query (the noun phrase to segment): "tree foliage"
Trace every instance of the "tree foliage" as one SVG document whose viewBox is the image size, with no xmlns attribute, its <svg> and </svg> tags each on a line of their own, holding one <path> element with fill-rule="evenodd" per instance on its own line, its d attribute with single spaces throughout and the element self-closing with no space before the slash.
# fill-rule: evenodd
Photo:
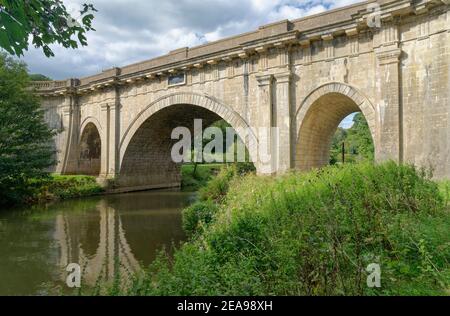
<svg viewBox="0 0 450 316">
<path fill-rule="evenodd" d="M 29 77 L 25 65 L 4 54 L 0 54 L 0 204 L 8 204 L 21 201 L 28 195 L 33 181 L 46 177 L 45 169 L 51 166 L 54 162 L 54 154 L 52 140 L 54 134 L 48 127 L 43 118 L 43 112 L 40 106 L 38 98 L 29 89 Z"/>
<path fill-rule="evenodd" d="M 40 74 L 30 74 L 29 77 L 30 75 L 30 80 L 33 81 L 51 81 L 52 79 L 44 75 Z"/>
<path fill-rule="evenodd" d="M 92 23 L 95 16 L 91 13 L 97 10 L 90 4 L 84 4 L 78 16 L 71 16 L 67 9 L 61 0 L 0 0 L 0 47 L 4 49 L 12 55 L 21 56 L 25 50 L 29 48 L 29 39 L 31 36 L 32 44 L 37 48 L 41 48 L 47 57 L 55 56 L 49 44 L 59 44 L 66 48 L 78 48 L 79 43 L 83 46 L 87 46 L 86 32 L 93 30 Z"/>
<path fill-rule="evenodd" d="M 354 116 L 353 125 L 350 129 L 344 129 L 339 127 L 334 136 L 332 142 L 330 163 L 335 164 L 342 161 L 342 143 L 345 143 L 345 158 L 346 162 L 373 161 L 374 159 L 374 145 L 368 124 L 362 113 L 358 113 Z"/>
</svg>

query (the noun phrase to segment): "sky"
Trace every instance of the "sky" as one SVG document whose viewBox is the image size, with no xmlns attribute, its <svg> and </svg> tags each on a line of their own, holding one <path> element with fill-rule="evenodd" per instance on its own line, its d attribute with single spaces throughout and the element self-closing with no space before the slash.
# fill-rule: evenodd
<svg viewBox="0 0 450 316">
<path fill-rule="evenodd" d="M 64 0 L 65 5 L 76 19 L 81 3 L 91 2 L 99 10 L 95 14 L 94 27 L 97 31 L 88 33 L 88 46 L 74 50 L 51 46 L 56 56 L 52 58 L 46 58 L 42 51 L 31 47 L 22 59 L 28 64 L 30 72 L 44 74 L 56 80 L 89 76 L 110 68 L 123 66 L 166 54 L 172 50 L 183 47 L 192 47 L 233 35 L 255 30 L 262 25 L 285 19 L 294 19 L 355 3 L 361 0 Z"/>
<path fill-rule="evenodd" d="M 56 57 L 47 58 L 41 50 L 31 47 L 22 59 L 28 64 L 30 73 L 43 74 L 55 80 L 61 80 L 69 78 L 78 78 L 96 74 L 105 69 L 124 66 L 166 54 L 170 51 L 179 48 L 196 46 L 234 35 L 255 30 L 260 26 L 285 19 L 294 19 L 355 3 L 361 0 L 62 0 L 74 18 L 78 18 L 81 4 L 87 2 L 92 3 L 97 10 L 93 24 L 96 31 L 87 33 L 88 46 L 73 50 L 51 45 Z M 352 117 L 345 119 L 341 126 L 351 127 Z"/>
</svg>

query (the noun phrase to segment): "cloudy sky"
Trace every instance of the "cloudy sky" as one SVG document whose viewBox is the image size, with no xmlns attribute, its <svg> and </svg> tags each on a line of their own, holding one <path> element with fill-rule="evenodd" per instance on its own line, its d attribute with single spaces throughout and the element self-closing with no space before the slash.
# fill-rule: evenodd
<svg viewBox="0 0 450 316">
<path fill-rule="evenodd" d="M 233 35 L 257 29 L 261 25 L 284 19 L 293 19 L 354 3 L 361 0 L 63 0 L 71 13 L 75 18 L 82 2 L 92 2 L 98 11 L 93 25 L 96 31 L 88 34 L 88 46 L 77 50 L 69 50 L 57 47 L 52 48 L 56 56 L 48 60 L 40 50 L 32 48 L 26 53 L 23 59 L 27 62 L 31 73 L 41 73 L 57 80 L 91 75 L 114 66 L 122 66 L 159 56 L 177 48 L 195 46 Z"/>
</svg>

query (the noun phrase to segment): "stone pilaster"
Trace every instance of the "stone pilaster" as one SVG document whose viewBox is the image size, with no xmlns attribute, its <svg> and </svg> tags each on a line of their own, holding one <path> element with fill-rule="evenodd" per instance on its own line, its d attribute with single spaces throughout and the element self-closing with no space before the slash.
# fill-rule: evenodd
<svg viewBox="0 0 450 316">
<path fill-rule="evenodd" d="M 263 71 L 267 70 L 268 66 L 268 55 L 267 48 L 265 47 L 259 47 L 255 49 L 257 50 L 256 51 L 259 55 L 259 71 Z"/>
<path fill-rule="evenodd" d="M 277 165 L 276 167 L 277 173 L 284 173 L 292 167 L 292 149 L 291 120 L 292 111 L 290 91 L 291 75 L 290 71 L 286 71 L 286 72 L 275 74 L 276 84 L 276 122 L 278 130 L 277 135 L 278 136 L 276 152 L 277 152 Z"/>
<path fill-rule="evenodd" d="M 63 158 L 58 165 L 59 170 L 57 170 L 58 173 L 67 174 L 73 174 L 77 172 L 79 154 L 78 150 L 79 138 L 79 120 L 80 116 L 77 98 L 75 95 L 67 95 L 65 98 L 65 105 L 63 109 L 63 130 L 62 132 L 65 145 L 64 148 L 64 152 L 60 154 Z"/>
<path fill-rule="evenodd" d="M 325 58 L 326 60 L 330 60 L 334 59 L 335 55 L 335 50 L 333 40 L 334 39 L 333 35 L 329 34 L 322 36 L 322 38 L 325 50 Z"/>
<path fill-rule="evenodd" d="M 100 135 L 101 141 L 101 158 L 100 177 L 104 178 L 108 178 L 109 162 L 109 105 L 105 103 L 101 105 L 101 110 L 100 117 L 103 128 Z"/>
<path fill-rule="evenodd" d="M 377 98 L 378 100 L 377 108 L 379 123 L 379 139 L 378 141 L 379 147 L 376 153 L 376 158 L 378 161 L 391 160 L 402 162 L 403 158 L 402 125 L 402 110 L 400 86 L 400 80 L 399 59 L 401 55 L 401 49 L 395 45 L 391 45 L 377 50 L 376 52 L 378 63 L 377 75 L 380 86 L 377 92 L 378 94 Z"/>
<path fill-rule="evenodd" d="M 259 126 L 255 126 L 258 130 L 258 136 L 259 140 L 258 149 L 258 158 L 256 163 L 258 174 L 275 174 L 277 164 L 276 159 L 277 155 L 276 150 L 276 136 L 273 129 L 276 125 L 276 116 L 273 99 L 273 75 L 269 74 L 263 74 L 256 77 L 259 89 L 258 96 L 259 119 L 258 120 Z"/>
<path fill-rule="evenodd" d="M 311 44 L 310 40 L 301 40 L 300 43 L 302 51 L 302 63 L 303 65 L 307 65 L 311 64 L 312 60 L 311 48 Z"/>
<path fill-rule="evenodd" d="M 349 44 L 349 54 L 351 57 L 355 57 L 359 55 L 359 33 L 357 28 L 353 28 L 345 31 L 346 34 L 348 38 Z"/>
<path fill-rule="evenodd" d="M 102 141 L 101 152 L 101 177 L 113 179 L 119 174 L 120 170 L 119 148 L 120 134 L 120 113 L 121 107 L 120 103 L 119 88 L 115 87 L 113 91 L 115 97 L 113 103 L 105 103 L 101 105 L 101 113 L 103 124 L 106 128 L 103 129 L 101 137 Z"/>
<path fill-rule="evenodd" d="M 57 148 L 56 157 L 57 163 L 55 171 L 58 174 L 65 174 L 66 165 L 68 160 L 68 156 L 70 145 L 71 123 L 72 119 L 71 98 L 70 96 L 65 96 L 63 105 L 58 108 L 58 113 L 61 117 L 57 135 L 56 139 L 58 143 Z"/>
</svg>

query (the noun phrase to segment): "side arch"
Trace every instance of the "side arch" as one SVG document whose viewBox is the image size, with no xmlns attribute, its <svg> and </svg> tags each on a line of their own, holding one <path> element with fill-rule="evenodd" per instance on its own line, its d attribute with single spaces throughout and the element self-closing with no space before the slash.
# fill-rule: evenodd
<svg viewBox="0 0 450 316">
<path fill-rule="evenodd" d="M 91 123 L 96 127 L 101 137 L 102 133 L 102 127 L 99 120 L 96 118 L 92 116 L 89 116 L 85 118 L 80 125 L 79 136 L 83 135 L 87 125 Z"/>
<path fill-rule="evenodd" d="M 98 122 L 93 118 L 84 121 L 81 127 L 79 141 L 77 145 L 77 174 L 99 176 L 101 169 L 101 163 L 102 147 L 106 145 L 102 139 L 102 134 Z"/>
<path fill-rule="evenodd" d="M 379 143 L 376 109 L 366 96 L 356 88 L 348 84 L 337 82 L 331 82 L 318 87 L 314 90 L 305 98 L 297 112 L 295 118 L 296 133 L 297 137 L 296 142 L 296 152 L 295 167 L 299 169 L 309 169 L 316 164 L 323 165 L 323 161 L 316 161 L 316 158 L 311 158 L 310 152 L 315 150 L 324 151 L 327 144 L 323 143 L 328 141 L 324 131 L 318 131 L 324 129 L 323 125 L 326 118 L 330 122 L 335 121 L 337 117 L 343 118 L 347 115 L 357 111 L 361 111 L 368 123 L 376 151 Z M 305 163 L 303 159 L 308 159 L 315 162 Z M 337 127 L 329 126 L 329 130 Z M 316 135 L 322 133 L 320 137 Z M 325 132 L 329 135 L 329 131 Z M 319 140 L 322 144 L 318 144 Z M 340 105 L 347 104 L 344 106 Z M 329 117 L 336 116 L 333 118 Z"/>
<path fill-rule="evenodd" d="M 138 114 L 127 129 L 121 139 L 119 147 L 120 159 L 120 166 L 122 164 L 125 153 L 133 137 L 141 126 L 146 121 L 156 113 L 166 108 L 176 105 L 191 105 L 206 109 L 216 114 L 229 123 L 236 131 L 236 132 L 243 141 L 248 137 L 248 150 L 252 160 L 256 161 L 257 155 L 256 151 L 258 140 L 255 133 L 247 122 L 238 113 L 215 98 L 206 94 L 194 93 L 174 93 L 162 97 L 154 101 Z M 248 135 L 242 133 L 247 131 Z"/>
</svg>

